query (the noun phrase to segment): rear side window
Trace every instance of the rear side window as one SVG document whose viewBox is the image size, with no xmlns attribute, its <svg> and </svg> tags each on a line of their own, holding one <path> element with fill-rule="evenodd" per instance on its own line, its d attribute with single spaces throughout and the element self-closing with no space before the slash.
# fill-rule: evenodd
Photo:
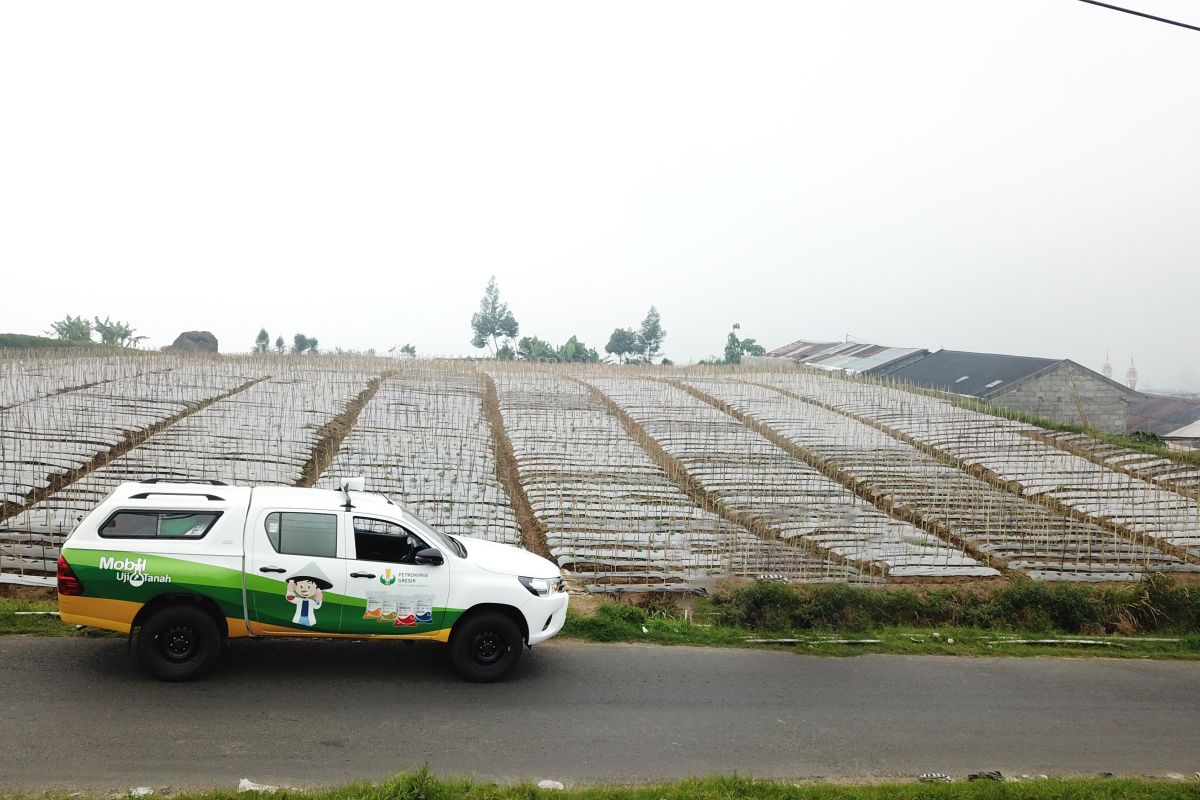
<svg viewBox="0 0 1200 800">
<path fill-rule="evenodd" d="M 99 534 L 101 538 L 130 539 L 173 538 L 178 539 L 199 539 L 206 535 L 223 512 L 206 512 L 154 510 L 115 511 L 100 527 Z"/>
<path fill-rule="evenodd" d="M 273 512 L 267 516 L 265 524 L 268 538 L 276 553 L 331 558 L 336 557 L 337 547 L 337 515 L 327 514 L 295 512 Z"/>
</svg>

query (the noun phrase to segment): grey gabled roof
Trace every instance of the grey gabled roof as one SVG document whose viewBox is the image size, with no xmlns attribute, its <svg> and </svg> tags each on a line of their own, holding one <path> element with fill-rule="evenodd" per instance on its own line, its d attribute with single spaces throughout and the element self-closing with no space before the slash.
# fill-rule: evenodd
<svg viewBox="0 0 1200 800">
<path fill-rule="evenodd" d="M 985 399 L 1004 392 L 1012 386 L 1065 363 L 1100 380 L 1110 384 L 1130 397 L 1137 398 L 1140 394 L 1085 367 L 1067 359 L 1054 359 L 948 350 L 940 350 L 920 360 L 886 373 L 886 377 L 893 380 Z"/>
</svg>

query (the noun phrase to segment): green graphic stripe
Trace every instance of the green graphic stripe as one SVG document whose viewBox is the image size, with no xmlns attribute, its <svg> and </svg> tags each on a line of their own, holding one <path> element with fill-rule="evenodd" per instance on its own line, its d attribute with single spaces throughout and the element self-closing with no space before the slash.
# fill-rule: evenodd
<svg viewBox="0 0 1200 800">
<path fill-rule="evenodd" d="M 164 593 L 191 592 L 211 598 L 220 606 L 222 613 L 231 618 L 243 618 L 242 580 L 244 575 L 251 618 L 262 623 L 308 631 L 370 635 L 398 635 L 425 634 L 451 627 L 466 610 L 437 607 L 432 608 L 432 620 L 414 625 L 396 625 L 393 619 L 366 618 L 367 599 L 324 591 L 321 606 L 311 611 L 317 623 L 310 627 L 293 622 L 298 607 L 286 599 L 287 581 L 254 574 L 245 574 L 240 570 L 189 560 L 135 552 L 68 549 L 63 554 L 84 586 L 86 596 L 129 601 L 143 604 Z M 101 558 L 133 562 L 144 560 L 143 582 L 139 585 L 127 579 L 135 571 L 128 569 L 101 569 Z M 170 576 L 170 582 L 152 580 L 161 576 Z"/>
<path fill-rule="evenodd" d="M 144 604 L 160 594 L 183 591 L 193 592 L 214 599 L 225 616 L 236 618 L 243 617 L 241 582 L 241 570 L 159 555 L 122 551 L 101 551 L 77 549 L 68 549 L 62 553 L 84 586 L 86 596 L 129 601 Z M 145 580 L 140 585 L 127 579 L 136 573 L 132 570 L 118 568 L 110 569 L 100 567 L 101 558 L 132 562 L 145 560 L 145 566 L 141 573 Z M 163 576 L 170 577 L 170 582 L 154 580 Z"/>
</svg>

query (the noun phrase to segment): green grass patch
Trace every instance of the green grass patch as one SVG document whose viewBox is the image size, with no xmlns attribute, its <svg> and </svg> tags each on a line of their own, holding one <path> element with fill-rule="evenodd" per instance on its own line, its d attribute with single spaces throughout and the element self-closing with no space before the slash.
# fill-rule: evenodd
<svg viewBox="0 0 1200 800">
<path fill-rule="evenodd" d="M 176 800 L 251 800 L 271 798 L 278 800 L 515 800 L 737 800 L 1041 800 L 1052 798 L 1071 800 L 1191 800 L 1200 797 L 1200 781 L 1159 780 L 1124 778 L 1092 779 L 1053 779 L 1010 781 L 967 781 L 961 776 L 957 782 L 941 784 L 897 783 L 857 785 L 816 782 L 793 782 L 758 780 L 737 776 L 710 777 L 635 786 L 585 786 L 560 790 L 540 789 L 529 783 L 505 785 L 462 779 L 437 779 L 424 769 L 379 783 L 359 783 L 331 789 L 304 791 L 282 789 L 276 793 L 219 791 L 172 794 Z M 65 796 L 43 793 L 40 798 L 61 798 Z"/>
<path fill-rule="evenodd" d="M 988 590 L 958 586 L 923 588 L 857 588 L 844 585 L 788 585 L 766 582 L 741 585 L 700 601 L 692 611 L 683 615 L 669 598 L 650 596 L 638 605 L 608 602 L 589 615 L 570 614 L 563 634 L 590 641 L 784 649 L 817 654 L 842 656 L 862 653 L 995 655 L 1098 655 L 1129 658 L 1200 659 L 1200 591 L 1159 575 L 1133 585 L 1100 587 L 1084 585 L 1040 583 L 1017 577 Z"/>
<path fill-rule="evenodd" d="M 78 636 L 85 632 L 76 630 L 75 626 L 65 624 L 59 619 L 57 602 L 53 600 L 4 598 L 0 596 L 0 635 Z M 101 632 L 88 630 L 88 635 L 94 635 Z"/>
<path fill-rule="evenodd" d="M 638 607 L 617 603 L 603 605 L 589 616 L 570 614 L 562 635 L 593 642 L 637 642 L 650 644 L 762 649 L 841 657 L 866 654 L 989 656 L 1046 656 L 1069 657 L 1092 656 L 1177 660 L 1200 660 L 1200 633 L 1172 636 L 1085 636 L 1054 631 L 1003 631 L 966 627 L 925 628 L 890 626 L 854 631 L 775 630 L 767 631 L 700 621 L 712 617 L 702 612 L 689 619 L 638 618 Z"/>
<path fill-rule="evenodd" d="M 1039 582 L 1017 576 L 988 589 L 951 585 L 920 589 L 904 587 L 861 588 L 840 584 L 812 585 L 788 585 L 766 582 L 748 584 L 717 594 L 707 605 L 716 622 L 759 630 L 823 630 L 856 631 L 888 626 L 930 627 L 949 626 L 998 630 L 1039 631 L 1090 634 L 1171 632 L 1178 633 L 1200 633 L 1200 590 L 1181 584 L 1164 574 L 1154 574 L 1137 583 L 1097 587 L 1085 584 Z"/>
</svg>

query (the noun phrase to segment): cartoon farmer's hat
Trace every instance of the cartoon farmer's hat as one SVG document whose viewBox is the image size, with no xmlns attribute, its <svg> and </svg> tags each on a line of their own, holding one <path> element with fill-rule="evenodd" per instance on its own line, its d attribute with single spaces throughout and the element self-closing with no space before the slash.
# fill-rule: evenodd
<svg viewBox="0 0 1200 800">
<path fill-rule="evenodd" d="M 334 586 L 315 562 L 311 562 L 287 580 L 293 581 L 306 579 L 314 582 L 323 590 L 329 590 Z"/>
</svg>

